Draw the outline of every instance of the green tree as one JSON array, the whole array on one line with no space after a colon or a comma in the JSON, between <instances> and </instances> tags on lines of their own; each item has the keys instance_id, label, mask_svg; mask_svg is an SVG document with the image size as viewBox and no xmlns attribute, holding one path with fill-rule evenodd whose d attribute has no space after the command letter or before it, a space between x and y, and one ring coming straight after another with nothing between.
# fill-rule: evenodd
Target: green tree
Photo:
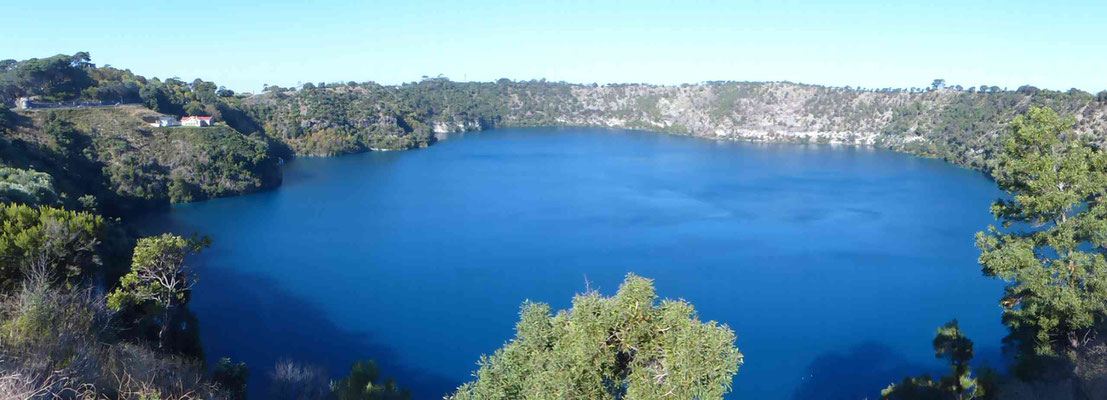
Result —
<instances>
[{"instance_id":1,"label":"green tree","mask_svg":"<svg viewBox=\"0 0 1107 400\"><path fill-rule=\"evenodd\" d=\"M950 394L946 392L935 382L928 376L920 377L908 377L903 379L900 383L890 385L881 391L881 400L947 400L954 399Z\"/></svg>"},{"instance_id":2,"label":"green tree","mask_svg":"<svg viewBox=\"0 0 1107 400\"><path fill-rule=\"evenodd\" d=\"M1004 321L1012 332L1012 338L1023 348L1020 357L1057 355L1081 347L1103 319L1107 304L1107 264L1103 252L1107 239L1107 204L1102 201L1107 185L1107 156L1072 130L1074 118L1060 116L1051 109L1032 107L1026 114L1016 117L1011 123L993 174L999 186L1011 195L1010 199L999 199L992 205L992 213L1002 223L1003 231L991 225L987 231L978 233L976 240L981 252L979 261L985 274L1008 282L1001 304L1004 308Z\"/></svg>"},{"instance_id":3,"label":"green tree","mask_svg":"<svg viewBox=\"0 0 1107 400\"><path fill-rule=\"evenodd\" d=\"M572 309L552 315L547 304L526 302L523 306L515 337L493 355L482 357L475 381L462 385L450 399L721 399L731 388L732 380L744 358L735 345L735 334L725 325L699 321L691 304L681 301L663 301L658 304L652 281L629 273L615 297L604 297L593 291L574 297Z\"/></svg>"},{"instance_id":4,"label":"green tree","mask_svg":"<svg viewBox=\"0 0 1107 400\"><path fill-rule=\"evenodd\" d=\"M248 369L245 362L233 363L230 358L223 357L213 368L212 375L212 380L231 395L232 400L246 400L246 387L248 379Z\"/></svg>"},{"instance_id":5,"label":"green tree","mask_svg":"<svg viewBox=\"0 0 1107 400\"><path fill-rule=\"evenodd\" d=\"M72 158L80 156L82 136L74 125L54 112L49 112L44 119L44 131L52 139L51 148L62 156Z\"/></svg>"},{"instance_id":6,"label":"green tree","mask_svg":"<svg viewBox=\"0 0 1107 400\"><path fill-rule=\"evenodd\" d=\"M88 70L94 67L90 62L88 52L80 52L70 56L61 54L51 57L40 59L34 58L22 61L12 62L5 62L6 67L0 70L0 103L9 103L17 97L31 95L41 96L47 100L54 101L70 100L78 96L87 88L95 83L88 74Z\"/></svg>"},{"instance_id":7,"label":"green tree","mask_svg":"<svg viewBox=\"0 0 1107 400\"><path fill-rule=\"evenodd\" d=\"M146 107L158 112L170 112L171 105L165 92L161 87L160 82L155 81L142 87L139 92L141 99Z\"/></svg>"},{"instance_id":8,"label":"green tree","mask_svg":"<svg viewBox=\"0 0 1107 400\"><path fill-rule=\"evenodd\" d=\"M99 202L96 197L90 194L79 196L78 203L83 210L94 214L99 213Z\"/></svg>"},{"instance_id":9,"label":"green tree","mask_svg":"<svg viewBox=\"0 0 1107 400\"><path fill-rule=\"evenodd\" d=\"M0 133L2 133L6 130L14 127L17 116L7 106L0 102Z\"/></svg>"},{"instance_id":10,"label":"green tree","mask_svg":"<svg viewBox=\"0 0 1107 400\"><path fill-rule=\"evenodd\" d=\"M882 399L891 400L956 400L983 399L986 392L976 378L972 377L972 371L969 364L974 354L972 341L965 337L956 319L939 328L932 343L935 350L935 357L946 360L950 365L951 373L943 377L936 383L928 376L906 378L898 384L893 384L882 390Z\"/></svg>"},{"instance_id":11,"label":"green tree","mask_svg":"<svg viewBox=\"0 0 1107 400\"><path fill-rule=\"evenodd\" d=\"M1034 95L1042 91L1038 88L1031 85L1023 85L1016 89L1016 92L1019 93L1029 95Z\"/></svg>"},{"instance_id":12,"label":"green tree","mask_svg":"<svg viewBox=\"0 0 1107 400\"><path fill-rule=\"evenodd\" d=\"M131 271L121 278L119 287L108 296L107 301L109 307L115 310L120 310L128 306L149 304L160 315L158 336L159 348L164 348L166 333L171 325L171 318L175 310L187 303L188 295L196 279L184 262L187 255L197 253L211 244L209 239L188 239L169 233L158 236L139 239L134 251Z\"/></svg>"},{"instance_id":13,"label":"green tree","mask_svg":"<svg viewBox=\"0 0 1107 400\"><path fill-rule=\"evenodd\" d=\"M194 201L198 190L195 185L188 182L183 178L179 176L173 176L170 180L167 186L167 193L171 202L176 203L181 203Z\"/></svg>"},{"instance_id":14,"label":"green tree","mask_svg":"<svg viewBox=\"0 0 1107 400\"><path fill-rule=\"evenodd\" d=\"M185 106L184 110L186 114L191 115L204 115L206 111L202 103L196 102L191 102L186 105Z\"/></svg>"},{"instance_id":15,"label":"green tree","mask_svg":"<svg viewBox=\"0 0 1107 400\"><path fill-rule=\"evenodd\" d=\"M338 400L409 400L411 396L409 390L399 388L394 380L389 378L380 383L381 374L374 360L368 361L358 361L353 364L349 375L332 384L332 390Z\"/></svg>"},{"instance_id":16,"label":"green tree","mask_svg":"<svg viewBox=\"0 0 1107 400\"><path fill-rule=\"evenodd\" d=\"M959 327L958 320L954 320L939 328L935 338L932 343L935 350L935 357L946 360L950 365L952 374L942 379L942 386L957 394L959 399L967 398L963 395L977 387L975 379L971 378L971 368L968 364L974 356L973 342L965 336Z\"/></svg>"}]
</instances>

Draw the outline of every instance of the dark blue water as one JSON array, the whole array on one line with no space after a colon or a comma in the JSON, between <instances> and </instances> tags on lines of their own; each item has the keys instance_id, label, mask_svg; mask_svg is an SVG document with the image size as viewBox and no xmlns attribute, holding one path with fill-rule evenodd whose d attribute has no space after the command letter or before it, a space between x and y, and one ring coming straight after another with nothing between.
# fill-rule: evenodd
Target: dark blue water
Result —
<instances>
[{"instance_id":1,"label":"dark blue water","mask_svg":"<svg viewBox=\"0 0 1107 400\"><path fill-rule=\"evenodd\" d=\"M454 137L423 150L296 160L285 168L285 185L272 192L180 206L148 222L151 229L211 234L216 244L198 260L200 277L191 306L201 321L201 335L210 360L229 355L252 366L251 395L264 399L267 372L278 359L289 358L321 365L338 375L356 358L373 358L421 398L438 398L468 378L481 353L491 353L512 336L520 304L527 298L566 308L572 295L585 289L585 279L606 294L612 294L628 271L655 279L660 296L686 299L695 305L703 319L724 322L735 330L746 362L735 379L735 398L778 399L869 398L906 374L943 371L929 344L937 327L954 317L977 344L978 358L996 362L1003 329L1000 323L1000 284L980 275L972 235L991 221L987 206L1000 192L981 174L936 161L867 148L722 142L641 132L592 129L505 129Z\"/></svg>"}]
</instances>

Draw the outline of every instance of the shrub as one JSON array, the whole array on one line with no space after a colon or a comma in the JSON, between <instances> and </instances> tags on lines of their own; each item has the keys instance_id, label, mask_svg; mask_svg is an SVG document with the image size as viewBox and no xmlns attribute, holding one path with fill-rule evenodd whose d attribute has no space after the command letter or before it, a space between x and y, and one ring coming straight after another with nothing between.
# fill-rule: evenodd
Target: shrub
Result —
<instances>
[{"instance_id":1,"label":"shrub","mask_svg":"<svg viewBox=\"0 0 1107 400\"><path fill-rule=\"evenodd\" d=\"M711 322L700 322L690 304L682 301L663 301L658 305L652 281L630 274L614 297L603 297L594 291L574 297L572 309L552 315L548 304L524 303L515 338L491 356L481 358L475 381L462 385L451 399L527 398L632 399L720 399L731 389L731 382L744 358L734 345L736 335L726 326Z\"/></svg>"}]
</instances>

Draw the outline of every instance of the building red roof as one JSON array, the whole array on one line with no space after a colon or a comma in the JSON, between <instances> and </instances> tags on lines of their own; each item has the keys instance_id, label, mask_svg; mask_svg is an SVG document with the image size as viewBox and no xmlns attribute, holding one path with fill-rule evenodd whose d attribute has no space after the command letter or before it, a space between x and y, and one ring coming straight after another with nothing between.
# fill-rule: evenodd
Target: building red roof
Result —
<instances>
[{"instance_id":1,"label":"building red roof","mask_svg":"<svg viewBox=\"0 0 1107 400\"><path fill-rule=\"evenodd\" d=\"M213 118L212 116L186 116L181 119L182 121L196 119L210 122Z\"/></svg>"}]
</instances>

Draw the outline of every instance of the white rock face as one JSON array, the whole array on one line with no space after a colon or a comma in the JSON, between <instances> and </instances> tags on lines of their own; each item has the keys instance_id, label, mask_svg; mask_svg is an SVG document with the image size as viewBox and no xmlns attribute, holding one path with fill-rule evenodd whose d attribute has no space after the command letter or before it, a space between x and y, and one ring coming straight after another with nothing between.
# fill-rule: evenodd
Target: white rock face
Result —
<instances>
[{"instance_id":1,"label":"white rock face","mask_svg":"<svg viewBox=\"0 0 1107 400\"><path fill-rule=\"evenodd\" d=\"M571 98L567 106L562 98L552 119L558 124L654 130L724 139L785 142L816 142L873 145L892 118L894 110L922 96L938 97L948 95L940 91L929 93L877 93L782 83L741 83L726 85L708 85L664 86L632 85L598 86L572 85L570 92ZM528 102L541 104L553 101L528 94L512 94L512 108L519 112L506 118L522 123L536 119L546 112L539 107L526 107Z\"/></svg>"}]
</instances>

